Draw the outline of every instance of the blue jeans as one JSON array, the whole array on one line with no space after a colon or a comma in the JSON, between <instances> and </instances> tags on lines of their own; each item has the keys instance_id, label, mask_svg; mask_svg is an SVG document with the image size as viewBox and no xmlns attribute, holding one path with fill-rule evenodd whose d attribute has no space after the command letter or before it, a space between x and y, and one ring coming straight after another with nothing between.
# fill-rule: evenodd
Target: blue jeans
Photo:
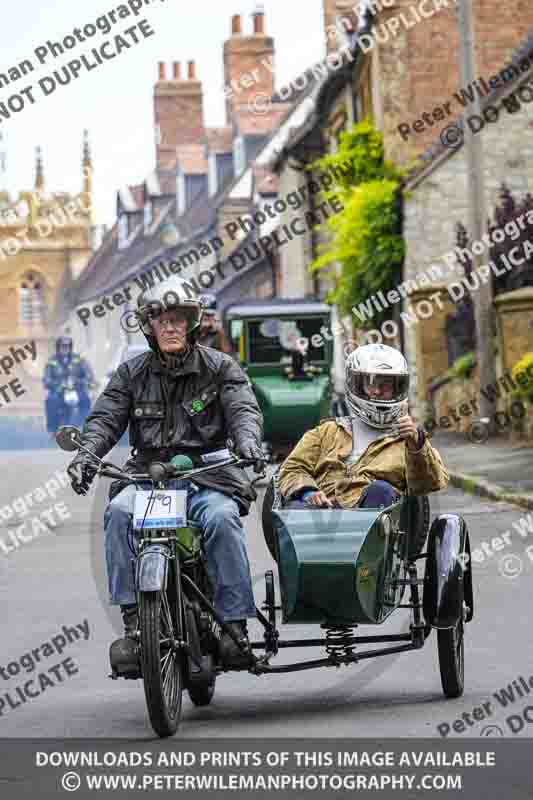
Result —
<instances>
[{"instance_id":1,"label":"blue jeans","mask_svg":"<svg viewBox=\"0 0 533 800\"><path fill-rule=\"evenodd\" d=\"M379 480L375 480L365 487L359 500L355 506L357 508L373 508L386 507L394 503L398 497L398 493L389 482ZM283 507L289 509L306 509L313 508L309 504L300 499L289 502Z\"/></svg>"},{"instance_id":2,"label":"blue jeans","mask_svg":"<svg viewBox=\"0 0 533 800\"><path fill-rule=\"evenodd\" d=\"M168 488L188 488L187 509L188 520L202 527L202 546L206 557L208 573L215 589L214 605L224 621L243 619L256 616L249 562L246 549L244 531L237 502L228 496L212 489L191 487L188 481L175 480L167 483ZM132 522L136 487L132 484L119 492L108 505L104 515L105 547L110 603L122 605L136 603L132 566L131 562L134 556L127 541L134 539L136 551L136 532L132 530ZM150 489L150 484L138 484L139 488Z\"/></svg>"}]
</instances>

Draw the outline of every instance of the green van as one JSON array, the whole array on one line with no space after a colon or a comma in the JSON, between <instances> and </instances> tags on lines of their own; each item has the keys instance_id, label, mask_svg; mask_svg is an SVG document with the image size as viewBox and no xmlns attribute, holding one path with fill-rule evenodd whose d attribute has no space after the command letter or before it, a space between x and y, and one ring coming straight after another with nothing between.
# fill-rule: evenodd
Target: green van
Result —
<instances>
[{"instance_id":1,"label":"green van","mask_svg":"<svg viewBox=\"0 0 533 800\"><path fill-rule=\"evenodd\" d=\"M331 372L333 361L333 336L331 332L331 306L312 300L275 299L269 300L254 300L228 306L224 312L224 327L233 349L233 353L249 376L264 416L265 428L265 451L276 461L286 456L305 432L319 424L320 420L332 413L333 390Z\"/></svg>"}]
</instances>

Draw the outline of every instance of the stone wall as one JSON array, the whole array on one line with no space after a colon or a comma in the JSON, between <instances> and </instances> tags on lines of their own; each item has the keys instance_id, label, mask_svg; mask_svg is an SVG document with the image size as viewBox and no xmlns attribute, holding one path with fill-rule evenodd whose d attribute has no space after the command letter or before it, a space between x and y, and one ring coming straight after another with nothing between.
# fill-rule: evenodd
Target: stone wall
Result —
<instances>
[{"instance_id":1,"label":"stone wall","mask_svg":"<svg viewBox=\"0 0 533 800\"><path fill-rule=\"evenodd\" d=\"M519 359L529 352L533 352L533 287L527 287L499 295L495 302L500 340L502 344L503 362L505 369L511 370Z\"/></svg>"},{"instance_id":2,"label":"stone wall","mask_svg":"<svg viewBox=\"0 0 533 800\"><path fill-rule=\"evenodd\" d=\"M280 297L291 298L304 297L313 293L313 282L307 266L313 260L312 237L312 232L306 228L305 233L294 238L278 250L280 262ZM292 192L298 192L309 180L308 173L292 168L289 162L285 162L283 169L280 175L279 196L286 199ZM306 199L301 208L297 211L288 206L280 220L280 227L291 223L295 217L302 217L310 208L307 193Z\"/></svg>"},{"instance_id":3,"label":"stone wall","mask_svg":"<svg viewBox=\"0 0 533 800\"><path fill-rule=\"evenodd\" d=\"M443 269L448 283L456 279L463 269L453 270L446 266L443 256L454 248L456 240L456 226L459 221L468 225L467 168L465 148L461 147L457 150L444 153L414 180L405 187L410 193L405 202L405 238L407 250L404 273L404 280L414 279L417 273L435 265ZM518 113L510 114L500 101L495 105L501 110L498 122L486 125L481 133L483 148L487 214L491 216L498 199L499 190L503 181L513 193L522 198L533 185L533 143L530 130L533 119L533 103L523 104ZM408 359L413 370L416 370L416 345L412 332L407 332ZM441 361L445 361L446 345L439 323L435 320L434 335L442 352ZM423 400L427 386L423 381L418 388L419 397ZM533 69L523 78L523 84L533 78Z\"/></svg>"}]
</instances>

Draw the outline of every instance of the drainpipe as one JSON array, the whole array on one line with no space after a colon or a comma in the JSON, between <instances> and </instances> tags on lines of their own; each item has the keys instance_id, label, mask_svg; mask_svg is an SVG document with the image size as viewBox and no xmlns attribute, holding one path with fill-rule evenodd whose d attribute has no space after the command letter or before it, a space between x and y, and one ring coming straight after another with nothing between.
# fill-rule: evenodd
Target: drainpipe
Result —
<instances>
[{"instance_id":1,"label":"drainpipe","mask_svg":"<svg viewBox=\"0 0 533 800\"><path fill-rule=\"evenodd\" d=\"M314 214L316 210L315 194L311 193L310 188L310 184L312 180L312 174L306 170L307 182L307 186L306 186L309 199L309 205L311 213ZM317 246L318 242L316 233L313 227L311 230L311 248L313 259L317 252ZM313 292L314 296L318 299L319 289L319 280L317 272L312 272Z\"/></svg>"}]
</instances>

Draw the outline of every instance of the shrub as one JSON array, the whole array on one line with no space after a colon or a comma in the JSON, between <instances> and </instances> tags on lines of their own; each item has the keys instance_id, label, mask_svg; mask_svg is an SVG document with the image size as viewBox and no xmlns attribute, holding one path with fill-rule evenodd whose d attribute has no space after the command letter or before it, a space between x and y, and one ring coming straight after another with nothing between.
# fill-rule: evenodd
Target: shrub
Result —
<instances>
[{"instance_id":1,"label":"shrub","mask_svg":"<svg viewBox=\"0 0 533 800\"><path fill-rule=\"evenodd\" d=\"M533 404L533 352L528 352L513 366L512 371L513 380L518 384L514 394L520 398L525 399Z\"/></svg>"},{"instance_id":2,"label":"shrub","mask_svg":"<svg viewBox=\"0 0 533 800\"><path fill-rule=\"evenodd\" d=\"M453 379L466 380L470 379L477 362L474 352L469 352L454 361L447 373L448 376Z\"/></svg>"},{"instance_id":3,"label":"shrub","mask_svg":"<svg viewBox=\"0 0 533 800\"><path fill-rule=\"evenodd\" d=\"M322 252L310 266L311 271L323 270L336 262L341 265L341 274L337 275L333 268L326 274L335 281L335 287L327 298L329 302L336 303L344 314L349 313L353 307L369 300L370 296L381 290L385 293L396 286L400 279L405 250L401 229L401 214L400 171L384 159L383 140L382 134L375 130L371 121L367 119L341 134L339 149L334 155L328 155L314 162L312 169L337 175L335 184L323 194L325 200L335 197L342 202L343 210L329 218L325 225L331 234L331 240L321 248ZM390 317L390 312L379 312L375 309L373 313L376 324Z\"/></svg>"}]
</instances>

